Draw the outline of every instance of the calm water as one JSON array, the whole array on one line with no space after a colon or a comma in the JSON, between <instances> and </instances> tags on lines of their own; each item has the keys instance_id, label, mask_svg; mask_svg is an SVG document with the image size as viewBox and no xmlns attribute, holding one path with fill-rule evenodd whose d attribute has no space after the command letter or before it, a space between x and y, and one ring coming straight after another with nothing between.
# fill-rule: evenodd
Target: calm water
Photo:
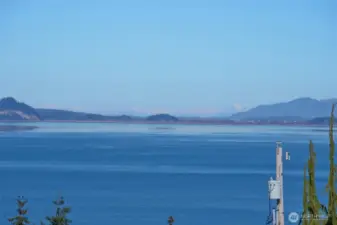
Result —
<instances>
[{"instance_id":1,"label":"calm water","mask_svg":"<svg viewBox=\"0 0 337 225\"><path fill-rule=\"evenodd\" d=\"M71 216L74 225L118 224L123 225L154 225L165 224L168 216L173 215L176 220L176 225L264 224L268 213L267 181L275 172L275 142L282 139L284 150L291 152L291 161L285 161L284 167L285 199L285 213L301 210L303 165L307 158L308 139L313 139L318 153L318 166L317 171L319 192L323 195L328 171L328 133L311 132L312 128L248 126L174 126L174 130L156 130L154 125L79 124L62 124L40 123L41 129L32 132L0 133L0 169L1 185L0 224L6 224L6 218L15 214L15 197L21 194L29 199L29 214L32 222L38 223L44 216L52 214L54 209L51 201L60 195L64 196L73 209Z\"/></svg>"}]
</instances>

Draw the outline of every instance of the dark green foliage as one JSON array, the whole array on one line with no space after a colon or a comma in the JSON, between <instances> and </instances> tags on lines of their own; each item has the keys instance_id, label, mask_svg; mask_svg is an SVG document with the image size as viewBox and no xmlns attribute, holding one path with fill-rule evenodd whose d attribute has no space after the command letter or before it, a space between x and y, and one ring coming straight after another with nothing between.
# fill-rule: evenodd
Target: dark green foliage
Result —
<instances>
[{"instance_id":1,"label":"dark green foliage","mask_svg":"<svg viewBox=\"0 0 337 225\"><path fill-rule=\"evenodd\" d=\"M27 203L27 199L26 201L22 196L19 196L17 200L17 208L18 206L17 213L18 213L17 216L8 219L8 221L13 225L23 225L30 224L30 223L27 216L28 210L24 208Z\"/></svg>"},{"instance_id":2,"label":"dark green foliage","mask_svg":"<svg viewBox=\"0 0 337 225\"><path fill-rule=\"evenodd\" d=\"M316 192L315 173L316 155L312 141L310 141L309 148L309 157L307 165L304 170L304 177L303 200L303 215L307 215L305 220L299 221L304 225L314 225L318 224L331 225L337 225L337 221L336 210L337 203L335 186L336 176L336 168L334 162L335 147L333 135L334 113L335 105L333 105L331 113L329 129L329 147L330 149L329 154L330 168L327 189L329 194L329 198L328 207L327 207L320 203ZM329 219L319 219L315 216L321 216L324 215ZM306 172L306 171L308 171L308 178ZM312 218L314 215L316 218Z\"/></svg>"},{"instance_id":3,"label":"dark green foliage","mask_svg":"<svg viewBox=\"0 0 337 225\"><path fill-rule=\"evenodd\" d=\"M309 146L309 158L307 162L307 166L305 166L304 175L303 199L303 216L304 220L300 222L304 225L312 224L313 225L319 224L323 221L315 219L310 217L316 217L322 215L323 211L323 207L320 203L318 199L316 191L315 172L316 154L314 151L314 146L312 142L313 141L310 141ZM308 172L308 176L307 178L307 173L305 172Z\"/></svg>"},{"instance_id":4,"label":"dark green foliage","mask_svg":"<svg viewBox=\"0 0 337 225\"><path fill-rule=\"evenodd\" d=\"M72 221L71 220L67 218L67 216L70 212L71 211L70 207L64 207L65 202L63 197L60 197L58 200L54 201L53 202L56 207L56 212L55 216L47 217L46 216L46 221L47 219L49 225L68 225L72 223ZM44 225L44 223L40 223L43 225Z\"/></svg>"},{"instance_id":5,"label":"dark green foliage","mask_svg":"<svg viewBox=\"0 0 337 225\"><path fill-rule=\"evenodd\" d=\"M168 219L168 225L173 225L174 221L174 219L171 215Z\"/></svg>"},{"instance_id":6,"label":"dark green foliage","mask_svg":"<svg viewBox=\"0 0 337 225\"><path fill-rule=\"evenodd\" d=\"M308 183L308 208L308 212L310 216L320 216L322 213L321 209L321 205L318 199L316 191L315 172L316 154L314 151L314 147L312 141L310 141L309 146L309 150L308 171L309 176ZM320 220L313 220L311 224L319 224Z\"/></svg>"},{"instance_id":7,"label":"dark green foliage","mask_svg":"<svg viewBox=\"0 0 337 225\"><path fill-rule=\"evenodd\" d=\"M307 168L305 165L304 170L304 183L303 188L304 186L303 191L303 213L302 218L304 217L305 219L304 215L308 215L308 207L309 209L308 202L308 187L307 172ZM304 225L308 225L308 221L306 220L302 220L304 221L300 221L300 225L302 223Z\"/></svg>"},{"instance_id":8,"label":"dark green foliage","mask_svg":"<svg viewBox=\"0 0 337 225\"><path fill-rule=\"evenodd\" d=\"M335 150L335 146L333 134L334 117L334 113L335 105L333 105L331 112L330 122L329 129L329 142L330 153L329 157L330 163L330 168L328 184L329 199L328 204L328 211L329 219L328 224L333 224L333 225L337 224L336 211L336 202L335 177L335 167L334 160Z\"/></svg>"}]
</instances>

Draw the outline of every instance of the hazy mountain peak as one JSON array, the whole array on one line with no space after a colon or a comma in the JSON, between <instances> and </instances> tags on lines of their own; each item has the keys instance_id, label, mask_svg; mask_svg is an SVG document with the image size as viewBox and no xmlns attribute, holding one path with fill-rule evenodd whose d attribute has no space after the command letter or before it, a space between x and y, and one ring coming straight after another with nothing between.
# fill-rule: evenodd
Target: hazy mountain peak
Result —
<instances>
[{"instance_id":1,"label":"hazy mountain peak","mask_svg":"<svg viewBox=\"0 0 337 225\"><path fill-rule=\"evenodd\" d=\"M322 101L308 97L301 97L303 98L298 98L288 102L279 103L267 105L260 105L254 108L247 111L234 114L231 118L238 119L260 119L274 117L280 117L278 118L287 117L299 117L303 118L324 117L329 116L331 110L332 102L333 100L335 103L335 99L330 99Z\"/></svg>"},{"instance_id":2,"label":"hazy mountain peak","mask_svg":"<svg viewBox=\"0 0 337 225\"><path fill-rule=\"evenodd\" d=\"M0 100L0 118L6 120L40 120L39 114L36 112L34 108L23 103L18 102L17 100L12 97L6 97Z\"/></svg>"},{"instance_id":3,"label":"hazy mountain peak","mask_svg":"<svg viewBox=\"0 0 337 225\"><path fill-rule=\"evenodd\" d=\"M6 97L0 100L0 107L5 104L17 104L18 102L12 97Z\"/></svg>"},{"instance_id":4,"label":"hazy mountain peak","mask_svg":"<svg viewBox=\"0 0 337 225\"><path fill-rule=\"evenodd\" d=\"M291 102L317 102L318 100L313 98L307 97L300 97L302 98L297 98L290 101L289 100L289 104Z\"/></svg>"}]
</instances>

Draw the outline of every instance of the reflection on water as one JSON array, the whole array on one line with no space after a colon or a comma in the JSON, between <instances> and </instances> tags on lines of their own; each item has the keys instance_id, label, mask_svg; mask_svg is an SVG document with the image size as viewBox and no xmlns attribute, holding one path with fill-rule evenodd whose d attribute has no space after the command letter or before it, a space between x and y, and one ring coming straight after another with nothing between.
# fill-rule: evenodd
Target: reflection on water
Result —
<instances>
[{"instance_id":1,"label":"reflection on water","mask_svg":"<svg viewBox=\"0 0 337 225\"><path fill-rule=\"evenodd\" d=\"M320 132L316 127L302 126L304 127L296 126L273 126L251 125L247 126L241 125L176 125L173 124L168 126L167 125L161 126L157 124L136 124L104 123L51 123L47 122L33 123L28 122L24 123L15 123L15 125L29 126L32 125L37 126L40 128L30 132L113 132L144 133L156 133L179 134L211 134L216 135L231 134L236 135L240 133L265 134L263 133L274 134L293 134L312 135L313 133L316 135L327 135L323 132ZM158 129L158 127L165 127L165 129ZM4 125L9 123L0 123L0 125L4 124Z\"/></svg>"},{"instance_id":2,"label":"reflection on water","mask_svg":"<svg viewBox=\"0 0 337 225\"><path fill-rule=\"evenodd\" d=\"M49 162L47 163L39 161L22 162L8 161L0 161L0 169L13 169L17 170L21 169L26 171L29 170L39 170L60 172L80 171L85 172L101 172L118 173L122 172L133 173L144 173L167 174L196 174L201 175L205 174L240 175L265 175L267 176L274 173L276 171L272 168L267 169L237 168L207 168L180 166L160 166L120 165L87 164L80 163L76 164L72 163ZM287 176L296 177L300 179L303 175L303 171L294 170L292 171L287 171ZM318 179L322 178L326 178L326 174L328 173L328 170L316 170L316 176Z\"/></svg>"}]
</instances>

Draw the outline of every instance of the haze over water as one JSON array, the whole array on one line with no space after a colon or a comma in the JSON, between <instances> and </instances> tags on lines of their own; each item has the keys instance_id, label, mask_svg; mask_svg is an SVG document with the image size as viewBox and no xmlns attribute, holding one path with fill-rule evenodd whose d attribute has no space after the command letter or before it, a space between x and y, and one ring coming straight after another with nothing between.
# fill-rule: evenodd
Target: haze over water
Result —
<instances>
[{"instance_id":1,"label":"haze over water","mask_svg":"<svg viewBox=\"0 0 337 225\"><path fill-rule=\"evenodd\" d=\"M337 1L274 1L172 0L168 1L148 0L142 1L134 0L120 1L102 0L54 1L0 1L0 98L11 97L11 104L0 104L0 120L30 119L43 121L72 120L76 122L78 113L47 111L47 119L45 109L58 109L83 112L79 117L83 119L103 118L91 114L144 116L165 113L179 117L224 117L259 106L289 101L299 98L330 99L336 97L337 67ZM262 126L169 125L171 129L158 129L168 125L146 125L86 123L30 123L41 128L27 132L0 133L0 224L8 224L7 218L16 215L16 196L24 196L28 199L29 217L32 223L40 225L40 220L56 212L51 202L62 194L73 210L71 216L74 225L155 225L166 224L169 216L175 217L175 225L247 225L264 224L269 212L267 183L270 177L275 175L275 141L284 141L284 151L291 152L291 160L284 163L285 213L301 211L302 197L303 168L307 160L309 139L314 139L317 155L317 192L323 196L328 174L328 132L314 132L312 127ZM280 111L247 117L265 119L288 115L305 118L320 117L312 114L320 107L309 102L306 107L294 105L295 111Z\"/></svg>"},{"instance_id":2,"label":"haze over water","mask_svg":"<svg viewBox=\"0 0 337 225\"><path fill-rule=\"evenodd\" d=\"M1 203L0 210L3 214L2 223L6 223L6 218L15 214L15 199L19 194L29 199L29 214L32 221L37 223L47 215L53 214L54 210L51 201L62 194L73 209L71 216L75 225L115 224L128 225L134 224L147 225L165 224L168 216L173 215L177 224L185 225L192 224L199 225L214 224L264 224L268 213L267 180L275 174L275 142L280 140L284 142L283 150L291 152L291 161L284 161L285 205L286 217L289 212L301 210L302 195L303 169L308 153L308 141L313 138L316 148L318 161L317 166L318 192L323 195L328 171L328 134L324 132L313 132L311 127L261 126L200 126L172 125L170 130L156 130L155 127L165 127L169 125L140 125L85 123L39 123L40 129L29 132L0 133L0 175L3 181L0 187Z\"/></svg>"}]
</instances>

